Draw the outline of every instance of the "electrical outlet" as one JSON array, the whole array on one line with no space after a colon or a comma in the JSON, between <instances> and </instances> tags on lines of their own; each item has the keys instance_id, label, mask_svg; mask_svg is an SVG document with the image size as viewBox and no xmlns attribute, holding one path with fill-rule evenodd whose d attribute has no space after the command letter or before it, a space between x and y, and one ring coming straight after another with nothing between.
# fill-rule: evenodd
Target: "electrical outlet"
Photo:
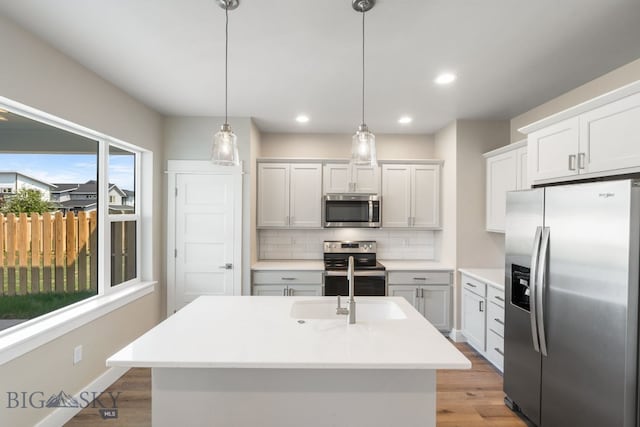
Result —
<instances>
[{"instance_id":1,"label":"electrical outlet","mask_svg":"<svg viewBox=\"0 0 640 427\"><path fill-rule=\"evenodd\" d=\"M79 363L82 359L82 349L83 351L82 345L81 345L74 347L73 358L73 363L74 365Z\"/></svg>"}]
</instances>

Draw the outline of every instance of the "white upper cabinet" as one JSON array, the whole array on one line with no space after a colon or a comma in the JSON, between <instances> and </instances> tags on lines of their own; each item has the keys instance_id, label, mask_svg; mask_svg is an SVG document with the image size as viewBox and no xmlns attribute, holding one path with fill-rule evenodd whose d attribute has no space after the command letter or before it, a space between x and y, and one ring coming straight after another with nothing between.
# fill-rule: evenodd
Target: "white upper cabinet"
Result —
<instances>
[{"instance_id":1,"label":"white upper cabinet","mask_svg":"<svg viewBox=\"0 0 640 427\"><path fill-rule=\"evenodd\" d=\"M380 167L362 166L353 166L351 172L352 172L353 192L358 193L378 194L380 190Z\"/></svg>"},{"instance_id":2,"label":"white upper cabinet","mask_svg":"<svg viewBox=\"0 0 640 427\"><path fill-rule=\"evenodd\" d=\"M411 227L411 165L389 164L382 167L383 186L382 195L382 227Z\"/></svg>"},{"instance_id":3,"label":"white upper cabinet","mask_svg":"<svg viewBox=\"0 0 640 427\"><path fill-rule=\"evenodd\" d=\"M346 193L378 194L380 187L380 176L379 167L363 166L353 166L348 163L329 163L324 166L324 181L323 194Z\"/></svg>"},{"instance_id":4,"label":"white upper cabinet","mask_svg":"<svg viewBox=\"0 0 640 427\"><path fill-rule=\"evenodd\" d=\"M324 167L323 177L324 182L323 189L323 194L342 193L350 192L351 186L351 168L349 164L345 163L343 164L326 164Z\"/></svg>"},{"instance_id":5,"label":"white upper cabinet","mask_svg":"<svg viewBox=\"0 0 640 427\"><path fill-rule=\"evenodd\" d=\"M599 172L640 166L640 93L638 93L584 114L580 118L580 156L585 157L578 162L586 172Z\"/></svg>"},{"instance_id":6,"label":"white upper cabinet","mask_svg":"<svg viewBox=\"0 0 640 427\"><path fill-rule=\"evenodd\" d=\"M321 228L322 186L322 170L320 164L294 163L258 163L258 186L257 227L313 228Z\"/></svg>"},{"instance_id":7,"label":"white upper cabinet","mask_svg":"<svg viewBox=\"0 0 640 427\"><path fill-rule=\"evenodd\" d=\"M384 164L382 168L382 228L440 228L440 163L436 164Z\"/></svg>"},{"instance_id":8,"label":"white upper cabinet","mask_svg":"<svg viewBox=\"0 0 640 427\"><path fill-rule=\"evenodd\" d=\"M283 163L264 163L258 165L258 190L257 223L259 227L287 227L289 223L290 165Z\"/></svg>"},{"instance_id":9,"label":"white upper cabinet","mask_svg":"<svg viewBox=\"0 0 640 427\"><path fill-rule=\"evenodd\" d=\"M517 173L516 187L518 190L523 189L527 189L531 187L528 176L528 153L526 143L526 141L522 141L524 145L516 150L516 159L517 165L516 169Z\"/></svg>"},{"instance_id":10,"label":"white upper cabinet","mask_svg":"<svg viewBox=\"0 0 640 427\"><path fill-rule=\"evenodd\" d=\"M579 119L574 117L540 130L528 135L529 173L534 180L538 180L576 175L578 174L579 129Z\"/></svg>"},{"instance_id":11,"label":"white upper cabinet","mask_svg":"<svg viewBox=\"0 0 640 427\"><path fill-rule=\"evenodd\" d=\"M531 183L544 183L575 179L590 178L629 173L640 172L640 81L638 81L525 127L519 131L528 135L529 178Z\"/></svg>"},{"instance_id":12,"label":"white upper cabinet","mask_svg":"<svg viewBox=\"0 0 640 427\"><path fill-rule=\"evenodd\" d=\"M506 192L528 188L527 175L527 152L526 141L521 141L485 154L486 162L486 230L494 232L504 232L506 208Z\"/></svg>"}]
</instances>

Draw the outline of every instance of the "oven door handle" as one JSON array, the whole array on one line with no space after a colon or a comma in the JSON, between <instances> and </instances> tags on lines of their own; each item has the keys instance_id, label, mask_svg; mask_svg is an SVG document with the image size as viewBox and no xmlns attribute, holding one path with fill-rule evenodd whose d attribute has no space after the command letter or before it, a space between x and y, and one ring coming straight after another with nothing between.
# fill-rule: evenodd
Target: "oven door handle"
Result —
<instances>
[{"instance_id":1,"label":"oven door handle","mask_svg":"<svg viewBox=\"0 0 640 427\"><path fill-rule=\"evenodd\" d=\"M386 272L382 270L368 271L357 270L353 272L355 277L380 277L384 278L386 276ZM325 272L325 276L340 276L347 277L347 270L330 270Z\"/></svg>"}]
</instances>

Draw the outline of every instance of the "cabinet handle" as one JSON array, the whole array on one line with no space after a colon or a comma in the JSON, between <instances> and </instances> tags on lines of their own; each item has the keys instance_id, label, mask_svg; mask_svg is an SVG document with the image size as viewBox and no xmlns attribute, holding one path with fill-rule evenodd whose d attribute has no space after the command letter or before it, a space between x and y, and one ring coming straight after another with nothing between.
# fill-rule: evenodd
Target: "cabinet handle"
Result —
<instances>
[{"instance_id":1,"label":"cabinet handle","mask_svg":"<svg viewBox=\"0 0 640 427\"><path fill-rule=\"evenodd\" d=\"M479 301L479 312L483 312L483 301Z\"/></svg>"},{"instance_id":2,"label":"cabinet handle","mask_svg":"<svg viewBox=\"0 0 640 427\"><path fill-rule=\"evenodd\" d=\"M415 290L415 297L418 298L419 298L419 290L421 289L416 287Z\"/></svg>"},{"instance_id":3,"label":"cabinet handle","mask_svg":"<svg viewBox=\"0 0 640 427\"><path fill-rule=\"evenodd\" d=\"M420 290L420 297L423 298L424 298L424 290L422 287Z\"/></svg>"},{"instance_id":4,"label":"cabinet handle","mask_svg":"<svg viewBox=\"0 0 640 427\"><path fill-rule=\"evenodd\" d=\"M503 302L505 301L504 298L503 298L499 296L495 296L495 300L496 299L499 301Z\"/></svg>"},{"instance_id":5,"label":"cabinet handle","mask_svg":"<svg viewBox=\"0 0 640 427\"><path fill-rule=\"evenodd\" d=\"M413 280L427 281L425 280L428 280L424 277L414 277Z\"/></svg>"},{"instance_id":6,"label":"cabinet handle","mask_svg":"<svg viewBox=\"0 0 640 427\"><path fill-rule=\"evenodd\" d=\"M504 325L504 323L501 319L497 318L494 318L494 319L498 324L503 325Z\"/></svg>"},{"instance_id":7,"label":"cabinet handle","mask_svg":"<svg viewBox=\"0 0 640 427\"><path fill-rule=\"evenodd\" d=\"M585 153L579 153L578 156L578 168L581 169L585 169L585 163L586 157Z\"/></svg>"},{"instance_id":8,"label":"cabinet handle","mask_svg":"<svg viewBox=\"0 0 640 427\"><path fill-rule=\"evenodd\" d=\"M287 296L288 288L285 287L283 290L283 296Z\"/></svg>"},{"instance_id":9,"label":"cabinet handle","mask_svg":"<svg viewBox=\"0 0 640 427\"><path fill-rule=\"evenodd\" d=\"M294 277L281 277L281 280L290 281L296 280L296 278Z\"/></svg>"},{"instance_id":10,"label":"cabinet handle","mask_svg":"<svg viewBox=\"0 0 640 427\"><path fill-rule=\"evenodd\" d=\"M466 281L466 285L470 286L471 287L476 288L477 286L471 283L467 282Z\"/></svg>"},{"instance_id":11,"label":"cabinet handle","mask_svg":"<svg viewBox=\"0 0 640 427\"><path fill-rule=\"evenodd\" d=\"M576 170L576 164L575 166L576 159L576 155L574 154L568 156L568 164L569 170L574 171Z\"/></svg>"},{"instance_id":12,"label":"cabinet handle","mask_svg":"<svg viewBox=\"0 0 640 427\"><path fill-rule=\"evenodd\" d=\"M502 352L499 348L495 347L494 346L494 350L502 356L504 356L503 350Z\"/></svg>"},{"instance_id":13,"label":"cabinet handle","mask_svg":"<svg viewBox=\"0 0 640 427\"><path fill-rule=\"evenodd\" d=\"M293 292L295 291L291 288L289 288L288 291L288 296L293 296Z\"/></svg>"}]
</instances>

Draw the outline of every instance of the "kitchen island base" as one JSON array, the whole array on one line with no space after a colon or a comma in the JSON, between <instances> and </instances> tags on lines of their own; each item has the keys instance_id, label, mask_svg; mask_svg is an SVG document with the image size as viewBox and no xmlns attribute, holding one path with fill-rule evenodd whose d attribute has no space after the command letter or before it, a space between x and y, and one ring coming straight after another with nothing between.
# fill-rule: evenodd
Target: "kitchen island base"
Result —
<instances>
[{"instance_id":1,"label":"kitchen island base","mask_svg":"<svg viewBox=\"0 0 640 427\"><path fill-rule=\"evenodd\" d=\"M385 427L395 425L406 427L435 427L435 370L386 369L284 369L173 368L152 368L152 414L154 426L200 425L234 427L300 427L350 426Z\"/></svg>"}]
</instances>

